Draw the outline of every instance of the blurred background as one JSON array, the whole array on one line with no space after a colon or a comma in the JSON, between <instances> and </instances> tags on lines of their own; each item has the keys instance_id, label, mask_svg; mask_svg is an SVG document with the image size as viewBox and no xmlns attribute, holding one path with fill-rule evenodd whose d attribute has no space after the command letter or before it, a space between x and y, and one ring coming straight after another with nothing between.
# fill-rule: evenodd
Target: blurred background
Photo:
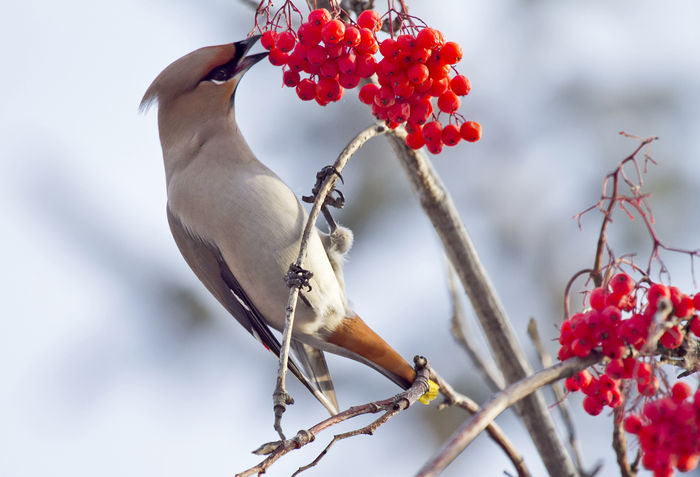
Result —
<instances>
[{"instance_id":1,"label":"blurred background","mask_svg":"<svg viewBox=\"0 0 700 477\"><path fill-rule=\"evenodd\" d=\"M249 451L273 438L271 403L276 363L205 291L179 255L166 224L164 179L155 112L137 114L138 101L154 77L169 63L197 47L242 39L252 27L252 11L245 1L128 0L109 2L27 0L7 3L3 8L0 128L0 193L3 308L0 339L0 476L232 475L259 461ZM617 132L660 137L650 150L656 161L645 178L660 235L670 246L700 248L700 61L700 4L692 0L669 2L495 0L487 1L409 2L412 12L465 49L460 69L474 86L461 111L484 126L483 140L449 149L432 159L455 200L533 366L540 367L525 332L527 320L534 316L551 351L556 353L554 324L561 319L563 288L570 275L592 263L601 216L594 212L584 217L581 232L572 216L599 200L601 178L638 145ZM382 137L359 152L344 174L347 207L336 216L355 231L356 242L346 267L347 290L358 312L406 357L421 353L456 387L482 403L490 394L449 332L450 307L442 248ZM236 102L239 123L254 151L300 195L309 193L317 170L332 161L352 136L372 120L353 92L326 108L298 101L293 91L281 88L281 71L263 61L241 83ZM466 416L462 412L418 405L383 426L375 437L359 437L339 443L309 475L412 475ZM331 356L330 363L342 407L387 397L397 391L393 384L359 364ZM580 397L570 397L587 466L603 462L602 475L617 475L610 443L611 416L586 417L580 410ZM493 443L481 436L443 475L502 475L513 468ZM636 252L643 264L652 245L639 220L631 222L619 215L610 240L617 255ZM324 418L326 412L296 381L290 384L296 403L283 418L289 435ZM508 412L499 419L536 476L545 472L521 424ZM268 475L286 475L312 460L330 438L331 433L274 465ZM689 293L696 292L687 255L663 254L674 284Z\"/></svg>"}]
</instances>

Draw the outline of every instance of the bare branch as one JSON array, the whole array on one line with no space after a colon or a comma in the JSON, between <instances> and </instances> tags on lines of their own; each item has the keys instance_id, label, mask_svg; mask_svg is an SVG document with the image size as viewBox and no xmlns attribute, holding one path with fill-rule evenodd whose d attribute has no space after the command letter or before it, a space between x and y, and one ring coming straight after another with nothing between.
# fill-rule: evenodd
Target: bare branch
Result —
<instances>
[{"instance_id":1,"label":"bare branch","mask_svg":"<svg viewBox=\"0 0 700 477\"><path fill-rule=\"evenodd\" d=\"M623 428L624 406L620 406L614 409L613 436L613 447L615 451L621 477L635 477L636 473L631 468L626 456L627 450L626 439L625 432Z\"/></svg>"},{"instance_id":2,"label":"bare branch","mask_svg":"<svg viewBox=\"0 0 700 477\"><path fill-rule=\"evenodd\" d=\"M471 240L448 193L423 152L410 149L405 144L406 131L398 127L388 137L400 162L409 177L416 195L442 241L450 261L454 264L466 292L474 308L482 328L492 350L498 366L508 383L513 383L531 374L532 370L517 340L501 304L481 263ZM520 415L527 428L550 475L565 476L577 475L576 469L562 442L558 438L553 422L541 393L535 393L519 404Z\"/></svg>"},{"instance_id":3,"label":"bare branch","mask_svg":"<svg viewBox=\"0 0 700 477\"><path fill-rule=\"evenodd\" d=\"M355 406L328 418L307 429L300 430L294 438L263 444L254 453L260 455L269 455L257 465L238 474L234 477L246 477L256 474L264 473L271 465L287 453L304 446L313 441L318 433L336 424L364 414L383 412L386 414L368 426L359 430L351 435L360 435L365 428L375 429L399 412L409 407L429 389L428 382L430 370L426 359L418 356L413 359L416 364L416 379L410 388L388 399L373 402L358 406ZM314 462L318 461L328 452L329 444ZM307 468L316 465L312 462Z\"/></svg>"},{"instance_id":4,"label":"bare branch","mask_svg":"<svg viewBox=\"0 0 700 477\"><path fill-rule=\"evenodd\" d=\"M506 386L502 375L491 360L486 359L487 354L480 349L468 327L465 315L456 286L455 272L452 264L448 261L448 283L453 309L451 324L451 331L456 340L466 352L475 367L479 372L489 388L493 391L501 390Z\"/></svg>"},{"instance_id":5,"label":"bare branch","mask_svg":"<svg viewBox=\"0 0 700 477\"><path fill-rule=\"evenodd\" d=\"M556 365L538 372L531 376L510 385L503 391L496 394L475 414L454 433L422 468L415 476L419 477L426 477L435 476L454 460L500 413L518 401L535 392L540 388L554 381L571 376L599 361L603 358L602 354L595 353L584 359L572 358Z\"/></svg>"},{"instance_id":6,"label":"bare branch","mask_svg":"<svg viewBox=\"0 0 700 477\"><path fill-rule=\"evenodd\" d=\"M578 470L581 475L587 475L583 466L583 460L576 436L576 433L566 397L558 382L552 382L551 388L555 396L556 402L558 403L557 407L561 415L567 431L569 443L575 458ZM534 345L544 369L553 366L553 361L543 344L538 331L536 322L532 317L528 324L527 331Z\"/></svg>"},{"instance_id":7,"label":"bare branch","mask_svg":"<svg viewBox=\"0 0 700 477\"><path fill-rule=\"evenodd\" d=\"M486 428L486 430L490 437L502 448L513 464L520 477L529 477L530 473L525 465L523 457L518 453L513 444L507 437L501 428L494 422L490 422ZM455 391L449 383L431 370L431 378L439 385L441 394L445 397L445 401L439 407L456 406L461 408L472 414L476 413L479 409L478 404L467 396Z\"/></svg>"},{"instance_id":8,"label":"bare branch","mask_svg":"<svg viewBox=\"0 0 700 477\"><path fill-rule=\"evenodd\" d=\"M367 141L373 137L383 134L388 129L382 124L377 123L360 132L345 148L338 157L333 166L337 174L331 174L326 177L317 194L306 223L301 240L299 253L296 262L291 266L299 270L303 269L303 262L306 256L310 237L315 227L316 221L327 196L333 189L340 173L354 153ZM291 398L286 391L285 382L294 317L300 290L300 286L291 286L288 302L285 311L285 324L281 348L277 381L273 397L275 417L275 428L280 436L284 441L284 435L281 428L281 417L290 401Z\"/></svg>"}]
</instances>

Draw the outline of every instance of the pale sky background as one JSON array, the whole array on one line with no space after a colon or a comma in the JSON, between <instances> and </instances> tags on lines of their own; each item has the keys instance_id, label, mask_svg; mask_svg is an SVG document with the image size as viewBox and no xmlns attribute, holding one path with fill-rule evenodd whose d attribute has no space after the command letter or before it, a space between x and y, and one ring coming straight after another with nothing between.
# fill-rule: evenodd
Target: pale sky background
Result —
<instances>
[{"instance_id":1,"label":"pale sky background","mask_svg":"<svg viewBox=\"0 0 700 477\"><path fill-rule=\"evenodd\" d=\"M172 61L197 47L241 40L252 26L252 11L235 0L185 1L25 1L4 4L0 41L4 74L0 78L0 195L3 308L0 338L0 476L230 476L259 461L249 451L273 438L271 400L276 364L205 291L179 256L166 224L164 178L154 112L138 115L137 104L153 78ZM483 124L485 138L476 145L463 144L433 158L458 207L529 356L534 356L524 333L528 317L535 316L546 339L554 338L564 284L575 271L591 265L600 216L588 216L580 233L572 216L598 200L601 178L637 145L617 131L662 138L651 149L656 162L647 179L660 235L673 246L700 248L700 94L700 4L692 0L667 2L475 1L409 2L415 14L462 45L465 53L460 69L473 83L461 112ZM489 393L449 334L449 308L441 248L384 139L377 139L354 158L345 175L348 205L337 217L355 230L356 241L346 268L347 291L359 313L406 357L422 353L458 388L482 403ZM325 108L299 102L291 90L281 88L281 71L264 61L250 72L239 88L236 104L240 124L254 151L301 195L310 191L316 171L333 160L351 136L371 123L370 115L350 91L340 103ZM417 405L370 436L340 442L309 476L412 475L465 417L462 413ZM397 392L392 383L361 365L339 358L330 359L341 407L382 398ZM615 475L609 416L589 417L580 412L580 397L570 398L587 464L604 461L603 475ZM443 475L499 476L513 468L496 446L482 436ZM290 387L297 403L284 415L289 435L322 419L326 411L295 381ZM640 225L618 216L612 238L616 253L648 254L649 242ZM509 414L498 418L537 476L544 471L521 425ZM332 435L325 434L312 446L283 458L267 475L283 476L313 459ZM665 255L676 286L695 293L686 257Z\"/></svg>"}]
</instances>

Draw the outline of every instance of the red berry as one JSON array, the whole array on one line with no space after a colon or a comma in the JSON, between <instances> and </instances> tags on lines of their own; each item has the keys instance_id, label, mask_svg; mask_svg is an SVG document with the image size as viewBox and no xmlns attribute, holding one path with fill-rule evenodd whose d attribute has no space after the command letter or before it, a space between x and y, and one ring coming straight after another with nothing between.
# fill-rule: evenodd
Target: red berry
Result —
<instances>
[{"instance_id":1,"label":"red berry","mask_svg":"<svg viewBox=\"0 0 700 477\"><path fill-rule=\"evenodd\" d=\"M391 38L388 38L381 42L379 46L379 51L383 57L391 61L394 61L399 52L399 49L397 41Z\"/></svg>"},{"instance_id":2,"label":"red berry","mask_svg":"<svg viewBox=\"0 0 700 477\"><path fill-rule=\"evenodd\" d=\"M460 134L459 129L455 124L449 124L443 128L442 133L442 140L446 146L454 146L460 142L461 138Z\"/></svg>"},{"instance_id":3,"label":"red berry","mask_svg":"<svg viewBox=\"0 0 700 477\"><path fill-rule=\"evenodd\" d=\"M460 128L460 133L462 138L470 142L474 142L478 141L481 137L482 133L482 128L480 124L474 121L465 121Z\"/></svg>"},{"instance_id":4,"label":"red berry","mask_svg":"<svg viewBox=\"0 0 700 477\"><path fill-rule=\"evenodd\" d=\"M700 317L696 316L695 315L690 322L690 330L695 336L700 337Z\"/></svg>"},{"instance_id":5,"label":"red berry","mask_svg":"<svg viewBox=\"0 0 700 477\"><path fill-rule=\"evenodd\" d=\"M621 321L621 313L620 309L615 306L610 305L605 307L600 316L605 324L609 326L616 327Z\"/></svg>"},{"instance_id":6,"label":"red berry","mask_svg":"<svg viewBox=\"0 0 700 477\"><path fill-rule=\"evenodd\" d=\"M591 308L598 310L603 310L606 305L606 299L609 292L605 289L601 287L592 290L589 296L589 301Z\"/></svg>"},{"instance_id":7,"label":"red berry","mask_svg":"<svg viewBox=\"0 0 700 477\"><path fill-rule=\"evenodd\" d=\"M431 121L423 126L423 135L425 139L426 143L432 143L441 142L442 138L442 126L440 122L436 121Z\"/></svg>"},{"instance_id":8,"label":"red berry","mask_svg":"<svg viewBox=\"0 0 700 477\"><path fill-rule=\"evenodd\" d=\"M573 377L571 377L565 379L565 388L570 392L574 392L579 391L580 387Z\"/></svg>"},{"instance_id":9,"label":"red berry","mask_svg":"<svg viewBox=\"0 0 700 477\"><path fill-rule=\"evenodd\" d=\"M453 65L459 62L462 58L463 53L461 47L457 43L453 42L447 42L440 51L440 58L442 63L448 65Z\"/></svg>"},{"instance_id":10,"label":"red berry","mask_svg":"<svg viewBox=\"0 0 700 477\"><path fill-rule=\"evenodd\" d=\"M374 74L376 69L376 63L374 57L370 54L361 54L357 55L356 64L356 74L362 78L366 78Z\"/></svg>"},{"instance_id":11,"label":"red berry","mask_svg":"<svg viewBox=\"0 0 700 477\"><path fill-rule=\"evenodd\" d=\"M686 400L691 394L691 389L689 385L683 382L676 382L671 389L671 393L673 401L677 403L680 403Z\"/></svg>"},{"instance_id":12,"label":"red berry","mask_svg":"<svg viewBox=\"0 0 700 477\"><path fill-rule=\"evenodd\" d=\"M446 113L451 114L455 113L459 108L461 102L458 96L452 91L448 90L441 94L438 98L438 106L441 111Z\"/></svg>"},{"instance_id":13,"label":"red berry","mask_svg":"<svg viewBox=\"0 0 700 477\"><path fill-rule=\"evenodd\" d=\"M446 77L439 79L433 79L432 84L429 90L429 94L432 96L439 96L447 90L449 82L448 78Z\"/></svg>"},{"instance_id":14,"label":"red berry","mask_svg":"<svg viewBox=\"0 0 700 477\"><path fill-rule=\"evenodd\" d=\"M309 101L314 99L316 95L316 83L312 80L307 78L300 81L300 83L296 86L296 90L297 94L301 100L305 101Z\"/></svg>"},{"instance_id":15,"label":"red berry","mask_svg":"<svg viewBox=\"0 0 700 477\"><path fill-rule=\"evenodd\" d=\"M695 310L694 308L693 301L690 297L686 295L682 295L679 302L675 305L674 310L674 315L680 318L684 318L688 317L693 314Z\"/></svg>"},{"instance_id":16,"label":"red berry","mask_svg":"<svg viewBox=\"0 0 700 477\"><path fill-rule=\"evenodd\" d=\"M300 43L308 47L311 47L318 44L322 38L320 30L311 24L307 22L302 24L299 28L297 32Z\"/></svg>"},{"instance_id":17,"label":"red berry","mask_svg":"<svg viewBox=\"0 0 700 477\"><path fill-rule=\"evenodd\" d=\"M671 302L674 307L678 305L680 302L683 295L681 291L677 287L673 286L669 286L668 289L669 289L670 297Z\"/></svg>"},{"instance_id":18,"label":"red berry","mask_svg":"<svg viewBox=\"0 0 700 477\"><path fill-rule=\"evenodd\" d=\"M334 19L325 24L322 28L321 32L321 36L323 40L326 45L339 43L344 37L345 31L345 24L341 21L337 19Z\"/></svg>"},{"instance_id":19,"label":"red berry","mask_svg":"<svg viewBox=\"0 0 700 477\"><path fill-rule=\"evenodd\" d=\"M376 39L372 30L365 28L361 28L360 33L361 39L359 44L357 45L356 50L360 53L366 53L373 54L377 52L379 48Z\"/></svg>"},{"instance_id":20,"label":"red berry","mask_svg":"<svg viewBox=\"0 0 700 477\"><path fill-rule=\"evenodd\" d=\"M651 376L651 378L648 382L644 383L638 381L637 386L638 392L643 395L649 397L653 396L659 388L659 379L655 376Z\"/></svg>"},{"instance_id":21,"label":"red berry","mask_svg":"<svg viewBox=\"0 0 700 477\"><path fill-rule=\"evenodd\" d=\"M605 371L607 375L614 379L620 379L624 377L625 373L624 364L622 359L612 359L607 365Z\"/></svg>"},{"instance_id":22,"label":"red berry","mask_svg":"<svg viewBox=\"0 0 700 477\"><path fill-rule=\"evenodd\" d=\"M410 52L410 59L412 63L416 63L425 64L428 60L431 55L431 51L425 48L418 47Z\"/></svg>"},{"instance_id":23,"label":"red berry","mask_svg":"<svg viewBox=\"0 0 700 477\"><path fill-rule=\"evenodd\" d=\"M275 66L282 66L286 64L288 60L289 55L281 50L275 47L270 52L268 58L270 63Z\"/></svg>"},{"instance_id":24,"label":"red berry","mask_svg":"<svg viewBox=\"0 0 700 477\"><path fill-rule=\"evenodd\" d=\"M343 43L347 46L351 47L355 47L359 45L361 40L361 35L359 29L353 26L346 26L345 33L343 39Z\"/></svg>"},{"instance_id":25,"label":"red berry","mask_svg":"<svg viewBox=\"0 0 700 477\"><path fill-rule=\"evenodd\" d=\"M338 58L337 63L338 70L342 73L349 75L354 73L356 69L356 64L357 62L356 55L352 53L346 53Z\"/></svg>"},{"instance_id":26,"label":"red berry","mask_svg":"<svg viewBox=\"0 0 700 477\"><path fill-rule=\"evenodd\" d=\"M429 28L424 28L417 33L416 42L417 46L428 49L433 49L437 47L440 39L436 30Z\"/></svg>"},{"instance_id":27,"label":"red berry","mask_svg":"<svg viewBox=\"0 0 700 477\"><path fill-rule=\"evenodd\" d=\"M700 310L700 292L694 295L693 300L694 307L696 310Z\"/></svg>"},{"instance_id":28,"label":"red berry","mask_svg":"<svg viewBox=\"0 0 700 477\"><path fill-rule=\"evenodd\" d=\"M298 85L301 80L300 75L297 71L291 70L286 70L283 74L283 83L288 87L294 87Z\"/></svg>"},{"instance_id":29,"label":"red berry","mask_svg":"<svg viewBox=\"0 0 700 477\"><path fill-rule=\"evenodd\" d=\"M275 41L275 46L283 52L287 53L293 50L296 43L296 37L292 32L288 30L283 32L278 35Z\"/></svg>"},{"instance_id":30,"label":"red berry","mask_svg":"<svg viewBox=\"0 0 700 477\"><path fill-rule=\"evenodd\" d=\"M647 298L649 305L655 309L657 304L659 300L663 298L670 299L670 290L664 284L655 283L650 286L647 293Z\"/></svg>"},{"instance_id":31,"label":"red berry","mask_svg":"<svg viewBox=\"0 0 700 477\"><path fill-rule=\"evenodd\" d=\"M314 45L308 49L307 55L307 59L309 63L316 66L320 66L326 62L328 58L328 54L326 50L323 46L319 45Z\"/></svg>"},{"instance_id":32,"label":"red berry","mask_svg":"<svg viewBox=\"0 0 700 477\"><path fill-rule=\"evenodd\" d=\"M450 72L450 67L447 65L433 65L427 64L429 69L430 77L434 79L447 79L446 86L449 82L448 76Z\"/></svg>"},{"instance_id":33,"label":"red berry","mask_svg":"<svg viewBox=\"0 0 700 477\"><path fill-rule=\"evenodd\" d=\"M610 285L612 289L615 293L624 294L628 294L634 289L635 283L631 277L625 273L617 273L610 281Z\"/></svg>"},{"instance_id":34,"label":"red berry","mask_svg":"<svg viewBox=\"0 0 700 477\"><path fill-rule=\"evenodd\" d=\"M428 69L425 65L421 64L413 64L407 71L406 73L408 80L415 84L421 84L425 82L429 77L429 73Z\"/></svg>"},{"instance_id":35,"label":"red berry","mask_svg":"<svg viewBox=\"0 0 700 477\"><path fill-rule=\"evenodd\" d=\"M326 78L337 79L339 72L338 65L335 60L329 60L321 65L319 70L321 77Z\"/></svg>"},{"instance_id":36,"label":"red berry","mask_svg":"<svg viewBox=\"0 0 700 477\"><path fill-rule=\"evenodd\" d=\"M409 100L414 93L415 89L413 85L409 82L405 82L394 86L394 91L396 96L404 100Z\"/></svg>"},{"instance_id":37,"label":"red berry","mask_svg":"<svg viewBox=\"0 0 700 477\"><path fill-rule=\"evenodd\" d=\"M341 86L346 89L352 89L358 86L361 78L355 74L351 74L349 75L341 73L339 76L338 80Z\"/></svg>"},{"instance_id":38,"label":"red berry","mask_svg":"<svg viewBox=\"0 0 700 477\"><path fill-rule=\"evenodd\" d=\"M265 31L261 37L260 42L263 48L267 50L271 50L275 45L275 40L278 34L274 31Z\"/></svg>"},{"instance_id":39,"label":"red berry","mask_svg":"<svg viewBox=\"0 0 700 477\"><path fill-rule=\"evenodd\" d=\"M572 341L571 345L571 349L575 356L582 358L587 357L591 352L593 347L593 343L589 340L585 338L577 338Z\"/></svg>"},{"instance_id":40,"label":"red berry","mask_svg":"<svg viewBox=\"0 0 700 477\"><path fill-rule=\"evenodd\" d=\"M681 472L687 472L695 469L697 466L700 459L700 455L696 454L688 454L690 453L680 455L676 464L676 468Z\"/></svg>"},{"instance_id":41,"label":"red berry","mask_svg":"<svg viewBox=\"0 0 700 477\"><path fill-rule=\"evenodd\" d=\"M427 120L433 112L433 107L431 103L427 98L422 101L412 104L411 108L411 112L409 120L417 124L421 125L425 124Z\"/></svg>"},{"instance_id":42,"label":"red berry","mask_svg":"<svg viewBox=\"0 0 700 477\"><path fill-rule=\"evenodd\" d=\"M357 22L360 27L366 28L373 31L379 31L382 26L382 22L380 17L378 13L373 10L365 10L357 17Z\"/></svg>"},{"instance_id":43,"label":"red berry","mask_svg":"<svg viewBox=\"0 0 700 477\"><path fill-rule=\"evenodd\" d=\"M399 49L404 51L413 50L416 46L416 39L413 35L406 34L397 36L397 42Z\"/></svg>"},{"instance_id":44,"label":"red berry","mask_svg":"<svg viewBox=\"0 0 700 477\"><path fill-rule=\"evenodd\" d=\"M587 396L583 401L583 407L586 412L591 415L595 416L601 413L604 407L604 406L598 398L593 396Z\"/></svg>"},{"instance_id":45,"label":"red berry","mask_svg":"<svg viewBox=\"0 0 700 477\"><path fill-rule=\"evenodd\" d=\"M408 118L410 111L410 106L406 103L396 103L389 108L388 115L390 120L399 124L405 122Z\"/></svg>"},{"instance_id":46,"label":"red berry","mask_svg":"<svg viewBox=\"0 0 700 477\"><path fill-rule=\"evenodd\" d=\"M438 154L442 152L443 148L443 144L440 140L436 142L426 142L426 149L433 154Z\"/></svg>"},{"instance_id":47,"label":"red berry","mask_svg":"<svg viewBox=\"0 0 700 477\"><path fill-rule=\"evenodd\" d=\"M385 108L391 107L395 102L395 96L392 88L387 86L381 86L379 91L374 100L375 104Z\"/></svg>"},{"instance_id":48,"label":"red berry","mask_svg":"<svg viewBox=\"0 0 700 477\"><path fill-rule=\"evenodd\" d=\"M624 419L624 428L626 432L633 434L638 434L641 430L643 426L641 419L636 415L630 415Z\"/></svg>"},{"instance_id":49,"label":"red berry","mask_svg":"<svg viewBox=\"0 0 700 477\"><path fill-rule=\"evenodd\" d=\"M457 75L451 79L449 85L451 90L456 94L460 96L466 96L470 91L471 87L469 79L463 75Z\"/></svg>"},{"instance_id":50,"label":"red berry","mask_svg":"<svg viewBox=\"0 0 700 477\"><path fill-rule=\"evenodd\" d=\"M408 134L406 137L406 145L413 149L419 149L425 145L425 140L422 133L422 130L417 130Z\"/></svg>"},{"instance_id":51,"label":"red berry","mask_svg":"<svg viewBox=\"0 0 700 477\"><path fill-rule=\"evenodd\" d=\"M309 23L319 28L319 29L331 20L332 17L330 12L326 8L322 8L313 11L309 13L308 20Z\"/></svg>"},{"instance_id":52,"label":"red berry","mask_svg":"<svg viewBox=\"0 0 700 477\"><path fill-rule=\"evenodd\" d=\"M664 332L660 339L660 343L665 347L669 349L675 349L681 346L684 337L679 327L677 326L673 326Z\"/></svg>"},{"instance_id":53,"label":"red berry","mask_svg":"<svg viewBox=\"0 0 700 477\"><path fill-rule=\"evenodd\" d=\"M343 89L337 80L333 78L321 78L318 83L316 91L316 96L321 98L324 100L332 102L337 101L341 98L343 93Z\"/></svg>"}]
</instances>

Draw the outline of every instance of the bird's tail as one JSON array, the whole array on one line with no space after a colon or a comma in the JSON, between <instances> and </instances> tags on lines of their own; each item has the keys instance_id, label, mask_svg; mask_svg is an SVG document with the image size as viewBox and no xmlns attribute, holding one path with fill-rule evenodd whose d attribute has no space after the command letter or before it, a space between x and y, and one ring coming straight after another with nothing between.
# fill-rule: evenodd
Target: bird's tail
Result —
<instances>
[{"instance_id":1,"label":"bird's tail","mask_svg":"<svg viewBox=\"0 0 700 477\"><path fill-rule=\"evenodd\" d=\"M325 406L333 416L339 412L336 395L324 354L321 350L292 339L291 346L300 364L303 368L308 378L314 389L307 385L316 398Z\"/></svg>"},{"instance_id":2,"label":"bird's tail","mask_svg":"<svg viewBox=\"0 0 700 477\"><path fill-rule=\"evenodd\" d=\"M346 317L340 325L326 338L327 342L341 348L341 350L330 350L367 364L386 376L404 389L409 388L417 376L412 366L388 344L371 329L365 323L359 316L355 315L350 317Z\"/></svg>"}]
</instances>

